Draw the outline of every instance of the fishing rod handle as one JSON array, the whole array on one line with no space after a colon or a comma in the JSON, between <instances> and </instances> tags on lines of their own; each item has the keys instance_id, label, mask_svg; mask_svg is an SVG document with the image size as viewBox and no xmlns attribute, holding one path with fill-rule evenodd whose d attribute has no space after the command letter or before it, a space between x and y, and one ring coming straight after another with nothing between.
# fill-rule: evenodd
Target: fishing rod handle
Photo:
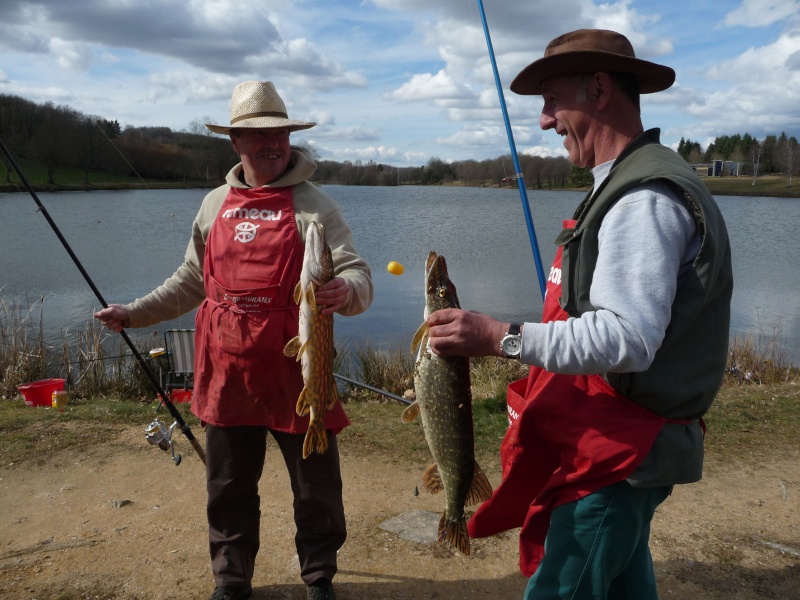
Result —
<instances>
[{"instance_id":1,"label":"fishing rod handle","mask_svg":"<svg viewBox=\"0 0 800 600\"><path fill-rule=\"evenodd\" d=\"M206 464L206 455L204 450L199 441L193 436L189 440L193 448L204 465Z\"/></svg>"}]
</instances>

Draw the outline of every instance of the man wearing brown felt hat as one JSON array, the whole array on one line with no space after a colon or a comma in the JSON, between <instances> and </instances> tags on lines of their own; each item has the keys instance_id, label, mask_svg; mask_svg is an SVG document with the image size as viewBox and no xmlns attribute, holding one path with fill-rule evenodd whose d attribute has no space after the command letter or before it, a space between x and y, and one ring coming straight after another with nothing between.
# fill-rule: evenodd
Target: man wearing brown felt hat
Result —
<instances>
[{"instance_id":1,"label":"man wearing brown felt hat","mask_svg":"<svg viewBox=\"0 0 800 600\"><path fill-rule=\"evenodd\" d=\"M510 85L513 92L544 97L539 126L562 136L572 164L593 170L594 184L556 240L557 247L540 322L509 324L480 313L455 310L436 311L428 319L431 349L439 355L504 356L531 365L530 376L509 385L507 400L512 421L500 450L504 477L490 500L482 504L469 522L470 537L483 537L520 526L520 569L530 578L524 600L658 599L657 585L649 548L650 524L657 507L671 494L674 485L695 482L702 478L704 426L702 419L721 386L727 360L732 279L731 254L725 224L714 200L691 168L674 152L659 143L659 129L644 130L638 97L670 88L676 78L673 69L637 58L627 37L612 31L587 29L564 34L549 42L543 56L523 69Z\"/></svg>"}]
</instances>

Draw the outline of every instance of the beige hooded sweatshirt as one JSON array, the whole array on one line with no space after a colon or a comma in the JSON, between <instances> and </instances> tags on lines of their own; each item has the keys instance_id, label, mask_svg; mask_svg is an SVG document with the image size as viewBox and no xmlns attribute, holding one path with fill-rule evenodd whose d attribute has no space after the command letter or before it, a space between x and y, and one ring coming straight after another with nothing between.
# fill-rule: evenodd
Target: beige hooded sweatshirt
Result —
<instances>
[{"instance_id":1,"label":"beige hooded sweatshirt","mask_svg":"<svg viewBox=\"0 0 800 600\"><path fill-rule=\"evenodd\" d=\"M296 222L299 235L304 240L308 225L313 221L323 224L327 243L331 248L335 274L347 281L350 291L347 304L338 313L347 316L363 313L370 305L373 297L371 273L367 264L356 252L352 242L352 235L339 206L331 197L307 180L316 169L316 165L302 148L293 147L289 166L284 174L266 187L292 187ZM241 163L233 167L226 177L226 183L207 194L194 220L191 238L186 251L183 264L160 286L145 296L125 306L133 328L150 326L163 321L174 319L198 307L204 299L203 268L206 240L229 189L233 187L244 188L249 187L240 180Z\"/></svg>"}]
</instances>

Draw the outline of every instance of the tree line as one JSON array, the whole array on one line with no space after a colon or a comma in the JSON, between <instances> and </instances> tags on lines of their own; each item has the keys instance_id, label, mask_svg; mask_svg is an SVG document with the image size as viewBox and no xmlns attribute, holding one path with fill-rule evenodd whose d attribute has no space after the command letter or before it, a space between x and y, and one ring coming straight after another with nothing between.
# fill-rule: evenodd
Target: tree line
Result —
<instances>
[{"instance_id":1,"label":"tree line","mask_svg":"<svg viewBox=\"0 0 800 600\"><path fill-rule=\"evenodd\" d=\"M783 132L779 135L770 134L759 140L747 133L717 137L704 152L699 142L681 138L677 151L688 163L694 165L711 163L716 160L728 161L739 165L738 175L755 176L769 174L781 174L786 176L790 185L792 176L800 172L800 147L797 139Z\"/></svg>"},{"instance_id":2,"label":"tree line","mask_svg":"<svg viewBox=\"0 0 800 600\"><path fill-rule=\"evenodd\" d=\"M48 102L39 104L15 95L0 94L0 137L16 156L37 163L45 169L48 183L59 184L59 170L78 169L83 173L84 183L88 185L92 174L103 173L112 178L133 177L137 179L155 181L219 183L237 159L228 139L210 132L203 124L209 118L193 120L185 130L174 131L167 127L121 127L117 121L82 113L69 107ZM348 185L424 185L458 183L464 185L517 185L514 164L510 154L491 159L447 162L437 157L429 159L425 165L413 167L397 167L375 162L322 160L311 145L300 142L312 154L318 166L313 178L314 182ZM771 135L760 141L747 134L719 137L704 151L698 142L681 139L677 152L691 164L723 160L741 163L739 174L795 173L799 164L797 139L783 135ZM546 158L520 154L518 160L527 187L539 189L556 189L585 186L591 184L591 173L586 169L576 168L564 157ZM2 156L5 183L11 183L13 174Z\"/></svg>"}]
</instances>

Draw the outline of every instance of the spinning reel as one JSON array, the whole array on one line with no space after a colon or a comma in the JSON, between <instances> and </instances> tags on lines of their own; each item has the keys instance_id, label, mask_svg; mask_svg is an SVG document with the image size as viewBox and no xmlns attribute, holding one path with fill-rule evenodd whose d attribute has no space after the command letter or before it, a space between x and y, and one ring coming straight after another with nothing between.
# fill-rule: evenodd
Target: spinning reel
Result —
<instances>
[{"instance_id":1,"label":"spinning reel","mask_svg":"<svg viewBox=\"0 0 800 600\"><path fill-rule=\"evenodd\" d=\"M145 437L150 444L155 445L166 451L170 451L172 459L176 466L180 465L181 461L181 454L175 454L174 443L172 439L173 430L178 426L177 420L167 429L161 420L156 419L148 425L145 431Z\"/></svg>"}]
</instances>

